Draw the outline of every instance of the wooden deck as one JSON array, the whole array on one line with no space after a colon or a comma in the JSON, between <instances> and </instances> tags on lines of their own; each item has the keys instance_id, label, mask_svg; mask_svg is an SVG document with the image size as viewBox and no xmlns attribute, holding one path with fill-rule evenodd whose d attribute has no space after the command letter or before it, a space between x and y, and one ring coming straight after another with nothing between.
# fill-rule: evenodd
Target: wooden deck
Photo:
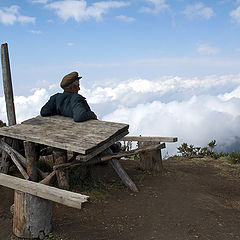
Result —
<instances>
[{"instance_id":1,"label":"wooden deck","mask_svg":"<svg viewBox=\"0 0 240 240\"><path fill-rule=\"evenodd\" d=\"M37 116L37 117L27 120L19 124L13 126L5 127L0 128L0 136L4 136L13 138L23 140L29 141L53 147L76 152L82 154L87 154L93 151L102 147L107 148L109 144L113 141L111 140L118 141L124 136L128 134L129 125L121 123L110 122L97 120L91 120L84 122L75 122L70 118L61 116L57 116L45 117Z\"/></svg>"}]
</instances>

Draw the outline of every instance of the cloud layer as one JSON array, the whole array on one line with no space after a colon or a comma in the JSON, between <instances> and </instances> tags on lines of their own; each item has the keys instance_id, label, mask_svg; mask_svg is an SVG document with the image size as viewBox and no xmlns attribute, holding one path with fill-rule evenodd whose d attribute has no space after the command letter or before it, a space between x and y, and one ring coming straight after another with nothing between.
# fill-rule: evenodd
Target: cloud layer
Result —
<instances>
[{"instance_id":1,"label":"cloud layer","mask_svg":"<svg viewBox=\"0 0 240 240\"><path fill-rule=\"evenodd\" d=\"M240 75L229 75L227 76L211 76L200 79L199 78L185 79L178 77L166 77L155 81L144 79L133 79L114 85L106 87L100 86L89 89L82 87L81 92L87 99L90 105L100 119L104 120L128 123L130 126L130 134L134 135L178 137L179 139L178 143L167 144L167 150L169 154L177 154L176 148L183 142L194 144L196 146L205 146L213 139L217 140L218 148L220 150L230 149L240 137ZM48 90L44 89L35 90L32 95L27 97L21 96L15 96L16 113L18 122L38 115L41 107L54 92L49 88ZM4 98L0 97L0 103L1 107L0 112L0 119L6 121L6 115Z\"/></svg>"}]
</instances>

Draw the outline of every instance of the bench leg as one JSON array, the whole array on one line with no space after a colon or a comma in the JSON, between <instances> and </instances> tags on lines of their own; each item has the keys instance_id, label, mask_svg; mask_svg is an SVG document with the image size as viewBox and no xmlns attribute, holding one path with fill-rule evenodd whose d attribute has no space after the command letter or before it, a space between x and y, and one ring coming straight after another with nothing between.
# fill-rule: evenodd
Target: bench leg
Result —
<instances>
[{"instance_id":1,"label":"bench leg","mask_svg":"<svg viewBox=\"0 0 240 240\"><path fill-rule=\"evenodd\" d=\"M111 165L117 173L125 185L131 189L132 191L137 192L138 192L138 190L135 184L128 175L122 167L118 159L114 158L109 161Z\"/></svg>"}]
</instances>

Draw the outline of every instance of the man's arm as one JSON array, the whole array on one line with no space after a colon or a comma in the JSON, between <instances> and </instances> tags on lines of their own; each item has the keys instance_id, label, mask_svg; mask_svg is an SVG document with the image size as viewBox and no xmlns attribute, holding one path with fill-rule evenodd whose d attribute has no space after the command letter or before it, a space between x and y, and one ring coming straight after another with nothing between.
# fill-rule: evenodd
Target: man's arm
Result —
<instances>
[{"instance_id":1,"label":"man's arm","mask_svg":"<svg viewBox=\"0 0 240 240\"><path fill-rule=\"evenodd\" d=\"M50 116L55 115L57 114L56 105L56 96L58 94L56 94L52 96L51 96L47 103L41 108L40 115L44 117L45 116Z\"/></svg>"},{"instance_id":2,"label":"man's arm","mask_svg":"<svg viewBox=\"0 0 240 240\"><path fill-rule=\"evenodd\" d=\"M73 120L76 122L81 122L86 121L92 119L97 119L97 118L96 114L92 111L91 110L87 102L84 97L83 97L79 95L78 96L74 96L71 103L72 105L73 116Z\"/></svg>"}]
</instances>

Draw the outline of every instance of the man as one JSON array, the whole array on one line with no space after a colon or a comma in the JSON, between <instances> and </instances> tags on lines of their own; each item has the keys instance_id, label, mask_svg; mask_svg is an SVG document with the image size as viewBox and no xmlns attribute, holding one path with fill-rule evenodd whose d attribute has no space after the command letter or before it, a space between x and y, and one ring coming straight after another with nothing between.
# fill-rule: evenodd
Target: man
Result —
<instances>
[{"instance_id":1,"label":"man","mask_svg":"<svg viewBox=\"0 0 240 240\"><path fill-rule=\"evenodd\" d=\"M65 89L63 93L58 93L50 97L49 101L42 107L40 114L44 117L45 116L60 115L73 118L74 122L81 122L92 119L97 119L96 115L90 108L86 100L82 95L78 94L78 92L80 89L79 85L79 81L82 77L78 76L78 72L72 72L64 76L60 84L61 88Z\"/></svg>"}]
</instances>

